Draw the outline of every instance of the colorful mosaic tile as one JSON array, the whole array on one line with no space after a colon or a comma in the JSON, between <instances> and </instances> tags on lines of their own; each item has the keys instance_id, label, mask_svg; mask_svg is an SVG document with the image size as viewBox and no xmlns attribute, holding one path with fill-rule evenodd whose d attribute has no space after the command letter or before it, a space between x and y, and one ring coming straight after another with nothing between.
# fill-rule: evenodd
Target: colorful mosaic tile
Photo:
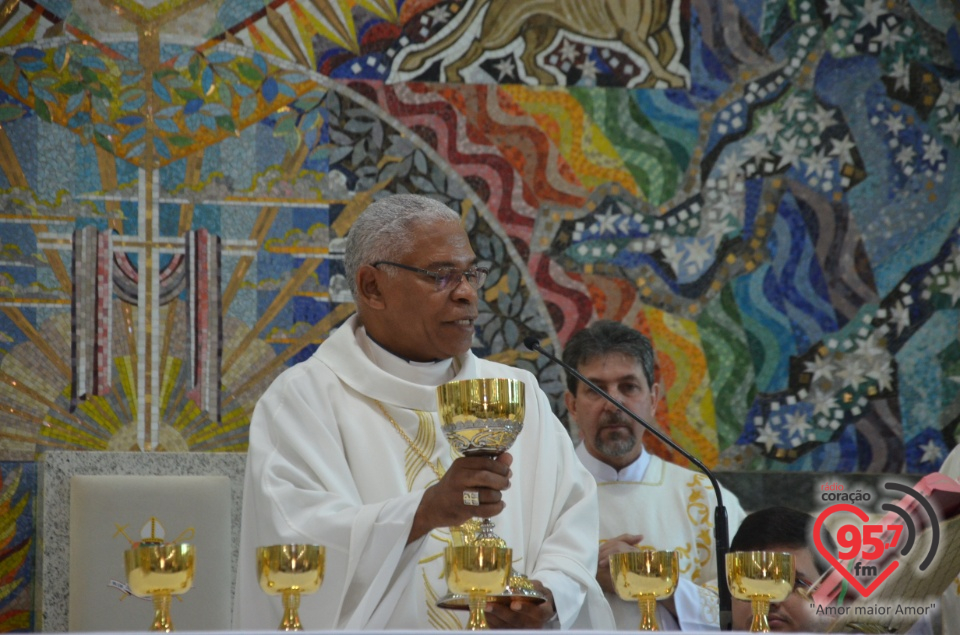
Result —
<instances>
[{"instance_id":1,"label":"colorful mosaic tile","mask_svg":"<svg viewBox=\"0 0 960 635\"><path fill-rule=\"evenodd\" d=\"M593 318L622 319L654 339L665 397L657 421L710 464L732 469L915 472L934 471L960 436L957 329L960 271L956 177L960 124L956 14L949 3L866 0L715 3L661 0L627 15L635 0L605 0L588 16L579 0L280 0L276 2L47 2L20 0L0 12L0 459L28 467L43 449L241 451L256 398L279 372L309 355L353 310L342 267L344 235L367 202L392 192L427 192L461 213L479 256L492 266L475 343L477 352L531 369L563 414L560 372L519 344L531 333L557 349ZM0 569L10 574L17 556L4 554ZM4 486L25 476L3 467Z\"/></svg>"}]
</instances>

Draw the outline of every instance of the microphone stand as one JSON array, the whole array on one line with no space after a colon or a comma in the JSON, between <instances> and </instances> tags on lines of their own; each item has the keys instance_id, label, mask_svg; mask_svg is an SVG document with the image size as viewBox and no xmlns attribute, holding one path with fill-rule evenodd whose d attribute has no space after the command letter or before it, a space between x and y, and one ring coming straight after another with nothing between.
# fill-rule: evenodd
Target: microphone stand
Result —
<instances>
[{"instance_id":1,"label":"microphone stand","mask_svg":"<svg viewBox=\"0 0 960 635\"><path fill-rule=\"evenodd\" d=\"M732 601L726 577L726 566L725 557L730 545L727 511L723 504L721 490L719 482L711 470L706 467L701 461L664 434L596 385L574 368L541 347L538 339L534 336L528 336L523 342L526 348L538 352L562 367L573 376L642 426L663 442L686 458L708 477L714 489L717 500L714 517L715 556L718 577L719 621L720 629L727 631L732 630Z\"/></svg>"}]
</instances>

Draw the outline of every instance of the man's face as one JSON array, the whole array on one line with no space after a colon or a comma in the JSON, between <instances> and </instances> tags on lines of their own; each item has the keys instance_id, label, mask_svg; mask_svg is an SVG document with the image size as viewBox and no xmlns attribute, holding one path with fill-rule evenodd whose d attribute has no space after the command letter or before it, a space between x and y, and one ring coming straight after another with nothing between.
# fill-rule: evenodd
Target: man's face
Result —
<instances>
[{"instance_id":1,"label":"man's face","mask_svg":"<svg viewBox=\"0 0 960 635\"><path fill-rule=\"evenodd\" d=\"M464 278L442 291L437 291L435 279L423 274L385 265L374 268L383 303L376 321L380 326L374 336L377 341L395 354L414 361L427 361L445 359L464 354L470 349L474 333L474 324L478 314L478 294ZM476 256L461 225L454 221L434 221L419 224L415 229L411 246L397 261L401 264L432 271L448 268L466 270L475 264Z\"/></svg>"},{"instance_id":2,"label":"man's face","mask_svg":"<svg viewBox=\"0 0 960 635\"><path fill-rule=\"evenodd\" d=\"M811 601L798 594L796 586L784 602L769 605L768 619L771 631L788 632L819 632L824 630L824 625L811 606ZM786 552L794 554L796 576L808 585L820 577L815 565L812 553L808 548L795 548L775 546L768 551ZM751 601L733 599L732 604L733 630L749 631L752 620Z\"/></svg>"},{"instance_id":3,"label":"man's face","mask_svg":"<svg viewBox=\"0 0 960 635\"><path fill-rule=\"evenodd\" d=\"M576 394L566 393L565 397L567 409L578 426L581 438L589 454L619 470L636 460L642 449L643 427L581 382L578 382ZM649 386L639 361L623 353L611 353L585 361L577 368L579 372L647 422L653 424L659 394L657 388Z\"/></svg>"}]
</instances>

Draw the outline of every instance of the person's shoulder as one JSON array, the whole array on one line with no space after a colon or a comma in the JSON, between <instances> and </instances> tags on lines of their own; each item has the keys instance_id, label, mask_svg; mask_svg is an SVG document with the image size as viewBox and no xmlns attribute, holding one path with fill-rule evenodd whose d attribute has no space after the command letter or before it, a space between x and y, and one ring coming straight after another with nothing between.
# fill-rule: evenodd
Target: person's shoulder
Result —
<instances>
[{"instance_id":1,"label":"person's shoulder","mask_svg":"<svg viewBox=\"0 0 960 635\"><path fill-rule=\"evenodd\" d=\"M478 357L476 359L477 367L483 377L500 377L518 379L527 383L539 387L539 383L535 375L527 370L499 362Z\"/></svg>"},{"instance_id":2,"label":"person's shoulder","mask_svg":"<svg viewBox=\"0 0 960 635\"><path fill-rule=\"evenodd\" d=\"M692 488L710 488L710 481L701 471L684 466L665 459L654 454L650 455L650 464L647 468L648 472L655 472L659 465L662 482L676 488L678 495L686 496L687 491Z\"/></svg>"},{"instance_id":3,"label":"person's shoulder","mask_svg":"<svg viewBox=\"0 0 960 635\"><path fill-rule=\"evenodd\" d=\"M293 389L305 384L315 387L318 381L322 381L327 377L333 378L336 374L328 365L321 360L318 349L309 357L285 369L272 381L265 394Z\"/></svg>"},{"instance_id":4,"label":"person's shoulder","mask_svg":"<svg viewBox=\"0 0 960 635\"><path fill-rule=\"evenodd\" d=\"M664 472L673 474L669 478L687 478L694 477L697 483L708 489L713 490L712 483L709 476L701 470L695 468L684 466L652 456L650 461L657 460L663 460ZM739 503L737 496L720 482L725 505L729 499Z\"/></svg>"},{"instance_id":5,"label":"person's shoulder","mask_svg":"<svg viewBox=\"0 0 960 635\"><path fill-rule=\"evenodd\" d=\"M662 458L652 453L650 460L652 465L657 461L662 462L664 471L672 473L679 476L681 475L687 477L699 475L703 476L703 471L698 470L687 467Z\"/></svg>"},{"instance_id":6,"label":"person's shoulder","mask_svg":"<svg viewBox=\"0 0 960 635\"><path fill-rule=\"evenodd\" d=\"M938 471L952 478L960 478L960 445L958 443L948 455Z\"/></svg>"}]
</instances>

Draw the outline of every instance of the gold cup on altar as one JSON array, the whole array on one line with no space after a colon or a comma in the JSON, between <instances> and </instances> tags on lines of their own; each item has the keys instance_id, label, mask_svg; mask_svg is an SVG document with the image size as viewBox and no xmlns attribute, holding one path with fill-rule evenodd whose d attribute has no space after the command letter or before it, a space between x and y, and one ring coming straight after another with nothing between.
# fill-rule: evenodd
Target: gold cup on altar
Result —
<instances>
[{"instance_id":1,"label":"gold cup on altar","mask_svg":"<svg viewBox=\"0 0 960 635\"><path fill-rule=\"evenodd\" d=\"M726 553L727 580L732 598L751 601L752 617L750 632L769 632L768 612L771 603L783 602L792 591L795 583L795 560L793 554L782 552L754 551L741 551Z\"/></svg>"},{"instance_id":2,"label":"gold cup on altar","mask_svg":"<svg viewBox=\"0 0 960 635\"><path fill-rule=\"evenodd\" d=\"M507 605L518 602L536 605L546 601L545 595L536 588L531 580L524 574L512 568L503 593L488 596L487 601ZM452 542L452 546L464 546L471 545L476 543L480 523L480 519L474 518L458 526L450 528ZM458 610L469 610L469 596L449 591L446 595L437 600L436 604L439 608ZM481 541L481 544L487 544L491 546L506 547L505 541L496 537L493 541Z\"/></svg>"},{"instance_id":3,"label":"gold cup on altar","mask_svg":"<svg viewBox=\"0 0 960 635\"><path fill-rule=\"evenodd\" d=\"M317 545L295 544L282 544L256 548L258 582L262 590L269 595L282 595L283 615L278 631L303 631L298 612L301 595L315 593L321 586L325 570L325 548Z\"/></svg>"},{"instance_id":4,"label":"gold cup on altar","mask_svg":"<svg viewBox=\"0 0 960 635\"><path fill-rule=\"evenodd\" d=\"M149 630L169 632L174 631L170 613L172 596L185 593L192 587L195 570L195 553L193 544L183 543L143 543L124 552L124 559L127 582L133 595L142 598L152 598L154 605L154 621Z\"/></svg>"},{"instance_id":5,"label":"gold cup on altar","mask_svg":"<svg viewBox=\"0 0 960 635\"><path fill-rule=\"evenodd\" d=\"M522 429L525 409L525 398L524 385L520 380L499 378L461 380L447 383L437 387L437 399L442 431L454 449L464 456L488 456L493 458L508 450L513 444ZM494 523L485 517L479 521L479 530L476 540L503 547L507 546L493 532Z\"/></svg>"},{"instance_id":6,"label":"gold cup on altar","mask_svg":"<svg viewBox=\"0 0 960 635\"><path fill-rule=\"evenodd\" d=\"M645 550L617 553L610 556L610 565L612 580L617 593L622 599L637 601L641 615L638 630L649 631L661 630L656 617L656 601L672 596L677 586L679 573L679 559L676 551L658 551L650 549Z\"/></svg>"},{"instance_id":7,"label":"gold cup on altar","mask_svg":"<svg viewBox=\"0 0 960 635\"><path fill-rule=\"evenodd\" d=\"M545 595L537 589L526 575L512 570L503 591L497 594L487 595L487 601L503 605L508 605L518 602L534 605L539 605L546 601ZM470 601L468 596L448 590L447 594L437 600L436 605L441 608L455 610L470 610Z\"/></svg>"},{"instance_id":8,"label":"gold cup on altar","mask_svg":"<svg viewBox=\"0 0 960 635\"><path fill-rule=\"evenodd\" d=\"M503 593L510 575L512 560L512 550L508 548L479 544L447 547L444 552L444 574L449 590L453 593L468 598L470 614L467 626L467 630L485 630L489 628L485 616L484 610L488 597Z\"/></svg>"}]
</instances>

